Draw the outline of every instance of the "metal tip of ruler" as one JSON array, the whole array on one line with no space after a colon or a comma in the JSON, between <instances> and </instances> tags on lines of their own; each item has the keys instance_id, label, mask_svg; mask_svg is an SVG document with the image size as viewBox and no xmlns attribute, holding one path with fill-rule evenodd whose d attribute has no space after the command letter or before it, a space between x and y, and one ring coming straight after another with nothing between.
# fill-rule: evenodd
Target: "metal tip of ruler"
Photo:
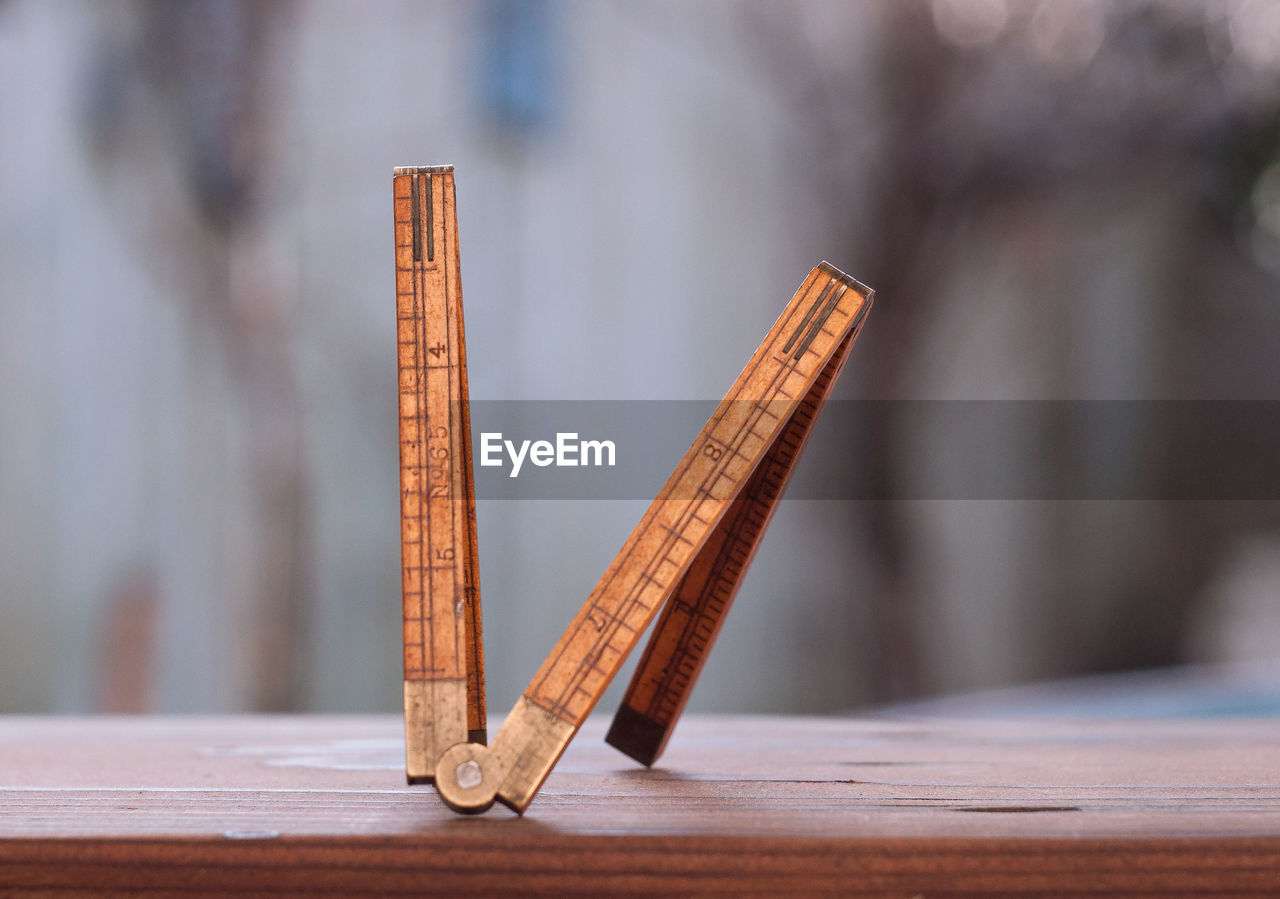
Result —
<instances>
[{"instance_id":1,"label":"metal tip of ruler","mask_svg":"<svg viewBox=\"0 0 1280 899\"><path fill-rule=\"evenodd\" d=\"M442 165L428 166L417 166L395 167L393 170L393 177L398 176L412 174L441 174L454 172L454 167L451 163Z\"/></svg>"},{"instance_id":2,"label":"metal tip of ruler","mask_svg":"<svg viewBox=\"0 0 1280 899\"><path fill-rule=\"evenodd\" d=\"M819 263L818 268L837 279L864 296L869 297L874 294L874 290L851 276L845 273L827 261L824 260Z\"/></svg>"}]
</instances>

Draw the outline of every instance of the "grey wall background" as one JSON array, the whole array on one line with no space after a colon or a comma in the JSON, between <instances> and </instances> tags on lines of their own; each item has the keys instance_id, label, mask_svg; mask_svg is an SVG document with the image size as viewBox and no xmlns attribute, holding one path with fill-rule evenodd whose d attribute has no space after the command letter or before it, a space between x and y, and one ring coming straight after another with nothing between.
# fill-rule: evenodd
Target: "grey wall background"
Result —
<instances>
[{"instance_id":1,"label":"grey wall background","mask_svg":"<svg viewBox=\"0 0 1280 899\"><path fill-rule=\"evenodd\" d=\"M456 163L472 394L477 399L716 399L812 264L825 257L878 289L878 304L841 387L841 396L883 399L1280 399L1280 4L1273 2L699 2L96 2L0 1L0 711L394 710L399 700L398 528L389 175L393 165ZM884 496L860 501L784 503L692 703L697 709L804 712L1097 671L1280 655L1280 509L1271 495L1230 502L930 500L928 486L965 430L929 433L907 418L835 455L872 473ZM643 502L486 502L478 509L491 710L508 708L641 513ZM1088 435L1094 469L1123 479L1153 443L1191 472L1213 456L1121 422ZM1052 467L1055 448L1012 442L997 464ZM1259 427L1274 433L1277 415L1260 403Z\"/></svg>"}]
</instances>

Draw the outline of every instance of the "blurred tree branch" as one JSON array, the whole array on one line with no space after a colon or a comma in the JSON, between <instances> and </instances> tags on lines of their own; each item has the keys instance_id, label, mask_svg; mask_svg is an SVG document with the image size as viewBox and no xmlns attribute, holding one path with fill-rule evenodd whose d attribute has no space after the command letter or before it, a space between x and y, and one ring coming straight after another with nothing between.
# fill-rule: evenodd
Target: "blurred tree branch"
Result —
<instances>
[{"instance_id":1,"label":"blurred tree branch","mask_svg":"<svg viewBox=\"0 0 1280 899\"><path fill-rule=\"evenodd\" d=\"M224 559L226 565L245 567L231 581L251 584L252 619L244 625L242 657L247 660L251 708L264 711L297 708L303 697L299 635L304 630L302 523L305 503L298 398L288 351L297 302L272 253L269 190L278 189L277 102L292 3L230 3L223 0L138 0L124 7L114 40L103 41L86 74L83 129L123 221L189 315L216 328L237 379L238 398L247 421L253 499L249 556ZM132 191L129 185L172 181L180 191Z\"/></svg>"},{"instance_id":2,"label":"blurred tree branch","mask_svg":"<svg viewBox=\"0 0 1280 899\"><path fill-rule=\"evenodd\" d=\"M848 210L845 228L859 275L878 289L874 336L859 348L860 393L874 399L903 397L946 296L957 250L980 223L1001 222L1009 232L1041 229L1043 252L1053 253L1091 223L1063 218L1068 203L1076 212L1167 193L1185 218L1176 231L1203 246L1191 254L1178 244L1169 247L1163 297L1132 297L1197 316L1237 318L1222 295L1207 310L1202 267L1212 258L1227 270L1257 267L1250 251L1259 179L1280 154L1280 45L1268 56L1241 52L1242 16L1269 14L1257 4L1219 5L1163 0L1129 3L890 0L860 7L856 16L830 5L754 4L743 9L749 40L798 116L811 126L803 170L833 210ZM1178 661L1192 606L1228 535L1276 519L1269 506L1250 517L1181 503L1150 557L1132 562L1143 570L1138 579L1112 571L1118 592L1108 639L1080 654L1081 670ZM909 566L924 564L904 531L904 506L887 500L904 475L893 421L869 428L867 441L851 449L849 464L867 469L869 482L883 485L885 501L858 504L863 526L880 566L870 676L874 699L892 699L940 686L926 683L920 641L924 613L904 581ZM1254 311L1271 330L1247 327L1233 335L1256 362L1250 369L1280 377L1273 351L1279 307ZM1178 365L1178 346L1168 346L1157 389L1177 395L1199 395L1205 373ZM1275 380L1241 380L1243 372L1219 372L1217 388L1233 395L1274 391ZM1070 606L1078 583L1064 570L1057 603ZM1018 263L1051 278L1056 265L1031 255ZM1175 463L1191 471L1214 460L1182 454ZM859 174L873 185L870 205L861 201ZM877 114L868 114L868 83L874 85ZM859 28L873 31L875 42L857 40ZM1046 447L1042 464L1053 465L1053 447ZM870 63L855 52L870 43ZM1056 524L1070 540L1071 521Z\"/></svg>"}]
</instances>

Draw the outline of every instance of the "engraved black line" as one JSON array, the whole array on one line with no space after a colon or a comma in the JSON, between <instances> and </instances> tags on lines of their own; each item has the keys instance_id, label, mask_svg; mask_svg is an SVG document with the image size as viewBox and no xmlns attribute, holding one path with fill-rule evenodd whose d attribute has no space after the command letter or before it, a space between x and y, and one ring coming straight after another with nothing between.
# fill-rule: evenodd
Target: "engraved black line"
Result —
<instances>
[{"instance_id":1,"label":"engraved black line","mask_svg":"<svg viewBox=\"0 0 1280 899\"><path fill-rule=\"evenodd\" d=\"M419 193L419 175L411 175L411 212L413 243L413 259L416 263L421 261L422 251L422 229Z\"/></svg>"},{"instance_id":2,"label":"engraved black line","mask_svg":"<svg viewBox=\"0 0 1280 899\"><path fill-rule=\"evenodd\" d=\"M847 288L842 284L833 294L811 326L809 331L794 353L793 358L799 360L813 342L843 295Z\"/></svg>"},{"instance_id":3,"label":"engraved black line","mask_svg":"<svg viewBox=\"0 0 1280 899\"><path fill-rule=\"evenodd\" d=\"M425 179L426 233L426 257L428 261L434 261L434 227L433 223L434 207L432 183L434 179L428 174Z\"/></svg>"},{"instance_id":4,"label":"engraved black line","mask_svg":"<svg viewBox=\"0 0 1280 899\"><path fill-rule=\"evenodd\" d=\"M821 306L833 289L835 281L828 281L827 285L807 311L797 327L781 350L785 356L795 344L817 310Z\"/></svg>"}]
</instances>

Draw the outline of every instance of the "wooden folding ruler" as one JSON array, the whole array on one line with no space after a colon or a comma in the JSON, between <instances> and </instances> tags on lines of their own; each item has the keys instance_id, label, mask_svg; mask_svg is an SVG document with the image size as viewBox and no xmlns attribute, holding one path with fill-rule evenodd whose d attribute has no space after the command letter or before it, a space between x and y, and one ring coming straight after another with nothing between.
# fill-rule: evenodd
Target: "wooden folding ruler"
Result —
<instances>
[{"instance_id":1,"label":"wooden folding ruler","mask_svg":"<svg viewBox=\"0 0 1280 899\"><path fill-rule=\"evenodd\" d=\"M606 739L647 766L661 754L827 397L873 302L871 290L823 261L810 272L622 547L489 745L486 740L474 496L453 168L444 166L394 169L399 382L406 748L406 770L410 783L433 782L446 804L462 813L482 812L497 800L522 814L656 613L662 613Z\"/></svg>"}]
</instances>

